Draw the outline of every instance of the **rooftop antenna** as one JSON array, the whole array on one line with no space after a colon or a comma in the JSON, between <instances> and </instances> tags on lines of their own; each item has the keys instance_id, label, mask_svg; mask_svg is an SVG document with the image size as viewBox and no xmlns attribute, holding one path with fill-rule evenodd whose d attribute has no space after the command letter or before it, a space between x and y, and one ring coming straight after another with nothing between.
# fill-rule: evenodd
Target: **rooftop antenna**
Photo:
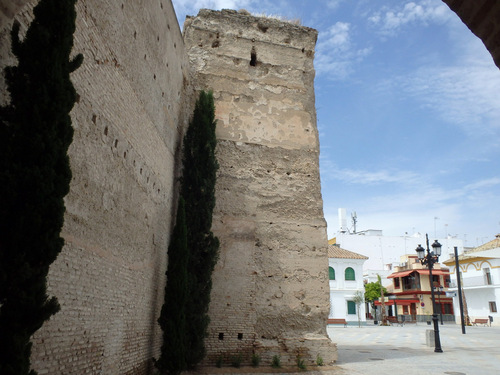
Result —
<instances>
[{"instance_id":1,"label":"rooftop antenna","mask_svg":"<svg viewBox=\"0 0 500 375\"><path fill-rule=\"evenodd\" d=\"M356 229L357 217L355 210L351 215L353 226L353 231L354 235L356 233Z\"/></svg>"}]
</instances>

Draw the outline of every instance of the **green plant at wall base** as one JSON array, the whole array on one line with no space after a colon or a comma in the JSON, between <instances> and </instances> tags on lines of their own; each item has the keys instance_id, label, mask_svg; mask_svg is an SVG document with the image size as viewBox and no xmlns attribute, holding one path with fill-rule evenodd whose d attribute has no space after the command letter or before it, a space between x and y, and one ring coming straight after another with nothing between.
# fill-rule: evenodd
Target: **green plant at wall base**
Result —
<instances>
[{"instance_id":1,"label":"green plant at wall base","mask_svg":"<svg viewBox=\"0 0 500 375\"><path fill-rule=\"evenodd\" d=\"M317 365L319 366L323 366L324 364L323 358L319 355L317 355L316 362Z\"/></svg>"},{"instance_id":2,"label":"green plant at wall base","mask_svg":"<svg viewBox=\"0 0 500 375\"><path fill-rule=\"evenodd\" d=\"M272 359L271 367L272 366L274 368L281 368L281 363L280 356L278 355L274 355Z\"/></svg>"},{"instance_id":3,"label":"green plant at wall base","mask_svg":"<svg viewBox=\"0 0 500 375\"><path fill-rule=\"evenodd\" d=\"M158 322L163 332L163 341L160 358L155 363L156 368L163 374L178 375L187 368L186 355L188 349L186 331L186 310L188 295L188 278L187 267L189 255L187 244L187 232L185 218L185 204L182 195L179 199L176 221L168 250L168 254L167 285L166 283L164 302Z\"/></svg>"},{"instance_id":4,"label":"green plant at wall base","mask_svg":"<svg viewBox=\"0 0 500 375\"><path fill-rule=\"evenodd\" d=\"M20 26L16 21L11 31L12 51L18 62L16 66L6 67L4 71L7 90L10 96L10 103L0 108L0 345L0 375L35 375L36 371L30 370L31 336L53 315L59 311L60 307L56 297L47 296L47 276L50 266L61 251L65 241L60 236L64 220L65 205L63 200L68 192L72 175L67 152L73 138L73 131L70 114L76 100L76 93L69 75L80 66L83 60L82 54L70 59L75 28L75 0L40 0L33 10L34 17L23 40L18 39Z\"/></svg>"},{"instance_id":5,"label":"green plant at wall base","mask_svg":"<svg viewBox=\"0 0 500 375\"><path fill-rule=\"evenodd\" d=\"M221 355L217 358L216 362L216 366L217 368L221 368L223 363L223 356Z\"/></svg>"},{"instance_id":6,"label":"green plant at wall base","mask_svg":"<svg viewBox=\"0 0 500 375\"><path fill-rule=\"evenodd\" d=\"M208 312L212 285L212 273L218 258L219 241L211 231L213 210L215 205L215 193L216 173L218 165L215 155L216 142L215 127L215 109L212 93L202 91L196 103L192 120L184 138L183 161L184 170L182 179L181 194L186 202L186 220L188 239L188 247L190 255L188 266L189 282L189 298L187 303L186 318L189 323L187 332L188 344L187 363L189 368L194 368L204 357L206 353L204 340L207 335L207 330L209 322Z\"/></svg>"},{"instance_id":7,"label":"green plant at wall base","mask_svg":"<svg viewBox=\"0 0 500 375\"><path fill-rule=\"evenodd\" d=\"M251 362L253 367L258 367L260 363L261 359L261 358L258 354L254 353L252 355Z\"/></svg>"},{"instance_id":8,"label":"green plant at wall base","mask_svg":"<svg viewBox=\"0 0 500 375\"><path fill-rule=\"evenodd\" d=\"M306 367L304 359L303 359L299 356L298 355L296 359L297 367L302 370L306 370Z\"/></svg>"},{"instance_id":9,"label":"green plant at wall base","mask_svg":"<svg viewBox=\"0 0 500 375\"><path fill-rule=\"evenodd\" d=\"M233 367L238 368L240 367L243 360L242 354L240 352L238 355L234 355L231 359L231 364Z\"/></svg>"}]
</instances>

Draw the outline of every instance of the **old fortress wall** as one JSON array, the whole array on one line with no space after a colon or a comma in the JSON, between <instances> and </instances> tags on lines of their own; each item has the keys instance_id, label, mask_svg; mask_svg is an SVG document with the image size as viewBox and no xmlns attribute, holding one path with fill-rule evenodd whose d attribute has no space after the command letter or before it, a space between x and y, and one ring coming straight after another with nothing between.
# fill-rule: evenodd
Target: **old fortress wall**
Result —
<instances>
[{"instance_id":1,"label":"old fortress wall","mask_svg":"<svg viewBox=\"0 0 500 375\"><path fill-rule=\"evenodd\" d=\"M197 88L213 88L216 107L219 171L217 182L213 231L221 240L220 258L215 272L210 313L212 321L207 341L212 351L207 360L213 364L220 353L226 357L240 353L249 361L254 350L269 364L273 355L280 354L284 363L295 364L297 355L314 360L320 354L328 363L336 359L336 350L326 335L325 321L328 311L327 245L326 226L323 214L319 174L319 148L314 101L314 76L313 59L317 34L316 30L269 18L257 18L241 12L225 10L221 12L202 10L197 17L187 19L184 26L186 48L195 77L193 81Z\"/></svg>"},{"instance_id":2,"label":"old fortress wall","mask_svg":"<svg viewBox=\"0 0 500 375\"><path fill-rule=\"evenodd\" d=\"M32 358L33 366L42 374L147 374L151 365L151 358L159 354L162 334L157 322L163 302L168 241L171 230L180 142L192 109L193 98L189 83L189 71L181 33L170 1L143 1L79 0L77 4L77 20L73 51L84 53L84 64L71 76L80 99L71 112L75 134L69 151L73 178L66 200L66 216L62 235L67 243L50 270L48 292L58 297L62 309L35 335ZM11 19L1 33L1 67L13 63L6 37L11 25ZM34 1L28 1L16 16L24 27L31 21Z\"/></svg>"},{"instance_id":3,"label":"old fortress wall","mask_svg":"<svg viewBox=\"0 0 500 375\"><path fill-rule=\"evenodd\" d=\"M184 40L170 0L140 1L78 0L74 51L84 53L84 65L71 76L80 97L72 112L75 137L69 153L74 177L66 201L67 209L63 231L66 245L49 273L49 292L58 297L62 308L34 337L32 364L40 374L149 374L152 367L151 358L159 354L162 334L156 322L163 300L168 245L175 205L181 140L192 112L196 89L213 89L216 104L219 169L213 230L221 240L220 258L214 274L207 364L213 364L216 358L241 353L246 363L251 353L258 352L267 363L273 354L281 354L283 362L293 362L298 354L311 362L319 353L327 363L336 359L336 347L326 338L325 327L328 305L326 224L323 218L318 162L319 147L314 104L314 50L317 34L315 30L272 19L253 17L243 12L202 10L197 17L187 19ZM489 0L444 0L484 42L498 64L498 4ZM8 33L14 18L21 22L23 31L32 19L33 0L3 0L0 9L0 69L15 62L10 54ZM7 100L4 84L0 79L0 103Z\"/></svg>"}]
</instances>

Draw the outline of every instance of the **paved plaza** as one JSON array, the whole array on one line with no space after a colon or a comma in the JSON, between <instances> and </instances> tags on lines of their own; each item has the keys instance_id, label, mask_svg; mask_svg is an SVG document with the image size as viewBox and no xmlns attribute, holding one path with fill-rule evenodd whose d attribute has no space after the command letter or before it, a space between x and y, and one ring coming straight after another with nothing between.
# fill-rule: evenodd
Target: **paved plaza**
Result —
<instances>
[{"instance_id":1,"label":"paved plaza","mask_svg":"<svg viewBox=\"0 0 500 375\"><path fill-rule=\"evenodd\" d=\"M331 371L331 375L358 374L382 375L397 374L411 375L416 374L477 375L495 375L500 374L500 327L471 326L466 328L466 334L462 334L461 325L447 324L439 326L443 353L434 353L434 346L430 347L426 345L426 331L433 327L422 323L402 326L380 326L370 325L358 327L354 326L329 326L327 330L329 335L338 346L339 359L336 365L338 371Z\"/></svg>"}]
</instances>

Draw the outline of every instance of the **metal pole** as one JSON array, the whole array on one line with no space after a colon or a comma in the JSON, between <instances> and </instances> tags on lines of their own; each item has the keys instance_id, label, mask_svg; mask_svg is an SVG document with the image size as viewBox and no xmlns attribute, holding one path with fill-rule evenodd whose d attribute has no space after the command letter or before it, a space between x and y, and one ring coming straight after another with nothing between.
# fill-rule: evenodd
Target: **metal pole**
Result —
<instances>
[{"instance_id":1,"label":"metal pole","mask_svg":"<svg viewBox=\"0 0 500 375\"><path fill-rule=\"evenodd\" d=\"M442 291L441 290L442 287L439 287L438 297L438 301L440 314L440 322L442 326L443 324L443 319L442 310L442 306L440 300L440 296Z\"/></svg>"},{"instance_id":2,"label":"metal pole","mask_svg":"<svg viewBox=\"0 0 500 375\"><path fill-rule=\"evenodd\" d=\"M439 332L438 319L435 308L435 299L433 281L432 272L434 261L433 257L431 255L429 248L429 242L428 237L426 234L427 252L427 259L429 270L429 274L431 289L431 294L433 311L432 318L434 327L435 345L435 352L443 352L440 341Z\"/></svg>"},{"instance_id":3,"label":"metal pole","mask_svg":"<svg viewBox=\"0 0 500 375\"><path fill-rule=\"evenodd\" d=\"M462 333L462 334L466 334L465 325L465 319L464 314L463 303L461 287L461 282L459 262L458 253L458 248L454 247L455 262L456 268L457 282L459 301L461 319Z\"/></svg>"}]
</instances>

